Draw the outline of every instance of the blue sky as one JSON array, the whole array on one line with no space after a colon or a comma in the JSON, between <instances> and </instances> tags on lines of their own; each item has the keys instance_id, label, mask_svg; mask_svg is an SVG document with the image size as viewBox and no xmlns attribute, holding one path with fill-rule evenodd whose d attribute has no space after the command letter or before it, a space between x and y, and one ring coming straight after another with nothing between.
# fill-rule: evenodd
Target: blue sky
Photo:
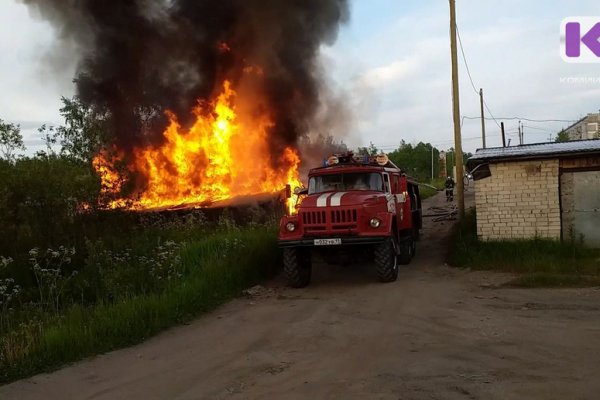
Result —
<instances>
[{"instance_id":1,"label":"blue sky","mask_svg":"<svg viewBox=\"0 0 600 400\"><path fill-rule=\"evenodd\" d=\"M448 1L353 0L350 23L340 29L337 42L331 46L323 46L322 62L334 92L346 102L347 113L331 116L327 129L354 147L373 143L389 151L402 140L409 142L427 141L443 149L452 147L452 131ZM579 15L600 16L600 2L588 0L508 0L500 2L488 0L457 0L458 25L469 66L476 88L483 87L489 107L495 117L523 117L533 119L575 120L589 112L600 110L600 64L567 64L560 58L559 50L561 21L566 17ZM31 148L35 148L34 127L44 122L61 123L58 113L61 95L68 96L74 94L71 82L77 60L75 56L58 59L53 57L54 33L50 25L30 17L25 6L12 0L3 0L0 5L0 51L3 56L0 65L0 118L21 123ZM460 63L461 115L475 117L479 115L479 100L470 83L461 58ZM525 122L525 143L545 141L568 122ZM463 126L464 149L471 152L480 145L480 121L466 119ZM488 146L500 145L499 129L494 121L487 121ZM513 145L517 140L517 122L506 120L506 128ZM561 83L561 78L595 78L587 83Z\"/></svg>"}]
</instances>

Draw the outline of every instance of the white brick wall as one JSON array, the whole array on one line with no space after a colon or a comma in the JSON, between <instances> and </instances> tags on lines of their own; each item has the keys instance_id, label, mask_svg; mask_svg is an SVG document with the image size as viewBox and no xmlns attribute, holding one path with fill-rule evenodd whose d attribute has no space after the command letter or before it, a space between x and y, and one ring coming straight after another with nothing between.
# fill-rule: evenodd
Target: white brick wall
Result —
<instances>
[{"instance_id":1,"label":"white brick wall","mask_svg":"<svg viewBox=\"0 0 600 400\"><path fill-rule=\"evenodd\" d=\"M477 218L477 234L483 240L510 239L519 239L539 237L555 239L560 239L561 233L561 225L559 195L559 161L557 160L527 161L490 164L491 177L475 181L475 194Z\"/></svg>"}]
</instances>

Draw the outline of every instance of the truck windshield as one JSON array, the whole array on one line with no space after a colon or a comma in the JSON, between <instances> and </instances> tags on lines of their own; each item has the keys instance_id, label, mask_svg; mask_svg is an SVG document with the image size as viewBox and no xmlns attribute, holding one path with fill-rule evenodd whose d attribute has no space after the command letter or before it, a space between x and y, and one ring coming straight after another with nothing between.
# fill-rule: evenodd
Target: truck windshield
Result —
<instances>
[{"instance_id":1,"label":"truck windshield","mask_svg":"<svg viewBox=\"0 0 600 400\"><path fill-rule=\"evenodd\" d=\"M342 174L331 174L314 176L310 178L308 192L311 194L333 191L366 190L377 191L383 191L383 183L381 174L377 173L344 173Z\"/></svg>"}]
</instances>

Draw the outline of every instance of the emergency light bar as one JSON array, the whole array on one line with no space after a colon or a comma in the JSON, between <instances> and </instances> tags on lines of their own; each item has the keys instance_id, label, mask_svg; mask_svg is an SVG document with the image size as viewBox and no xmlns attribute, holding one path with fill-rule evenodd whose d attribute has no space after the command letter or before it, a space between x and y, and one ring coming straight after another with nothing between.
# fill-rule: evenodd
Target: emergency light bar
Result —
<instances>
[{"instance_id":1,"label":"emergency light bar","mask_svg":"<svg viewBox=\"0 0 600 400\"><path fill-rule=\"evenodd\" d=\"M354 155L351 151L346 153L338 154L334 154L323 160L323 167L333 166L339 164L364 164L362 165L376 164L383 167L390 163L388 156L385 154L380 154L376 156L362 155Z\"/></svg>"}]
</instances>

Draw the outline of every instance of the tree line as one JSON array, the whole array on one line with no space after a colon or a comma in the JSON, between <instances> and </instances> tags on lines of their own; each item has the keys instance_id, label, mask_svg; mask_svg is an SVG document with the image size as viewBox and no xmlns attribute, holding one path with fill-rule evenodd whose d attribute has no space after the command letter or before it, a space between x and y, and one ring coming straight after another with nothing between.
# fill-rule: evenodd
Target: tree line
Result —
<instances>
[{"instance_id":1,"label":"tree line","mask_svg":"<svg viewBox=\"0 0 600 400\"><path fill-rule=\"evenodd\" d=\"M425 182L437 179L440 175L440 156L441 150L428 143L420 142L416 144L407 143L405 140L401 140L397 149L387 153L390 160L396 165L402 169L410 176L420 181ZM446 159L446 176L453 176L453 168L456 162L456 157L453 147L445 151ZM358 154L375 155L382 153L372 142L368 147L359 147ZM470 153L463 153L463 165L473 155Z\"/></svg>"}]
</instances>

